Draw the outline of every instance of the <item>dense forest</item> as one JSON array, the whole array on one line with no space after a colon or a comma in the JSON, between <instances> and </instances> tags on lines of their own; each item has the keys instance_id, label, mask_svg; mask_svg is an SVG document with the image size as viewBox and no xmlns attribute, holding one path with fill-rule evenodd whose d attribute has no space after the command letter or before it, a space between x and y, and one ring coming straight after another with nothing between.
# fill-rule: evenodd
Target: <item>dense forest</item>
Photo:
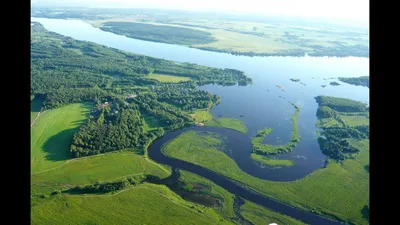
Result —
<instances>
[{"instance_id":1,"label":"dense forest","mask_svg":"<svg viewBox=\"0 0 400 225\"><path fill-rule=\"evenodd\" d=\"M369 88L369 76L363 76L354 78L339 77L339 79L340 81L351 84L358 86L364 86Z\"/></svg>"},{"instance_id":2,"label":"dense forest","mask_svg":"<svg viewBox=\"0 0 400 225\"><path fill-rule=\"evenodd\" d=\"M94 103L88 122L75 133L71 146L71 153L73 157L80 157L128 148L137 148L142 149L147 146L155 139L163 135L165 130L171 130L183 127L193 123L193 119L189 116L189 112L198 109L209 109L220 101L219 97L198 89L197 86L210 83L225 85L246 85L253 82L241 71L230 69L223 69L211 68L188 63L179 63L125 52L88 42L75 40L46 30L40 23L32 22L31 53L31 98L44 98L43 109L50 109L73 103L86 102ZM174 84L170 83L163 83L146 77L155 71L166 74L190 77L191 81ZM160 127L150 129L144 120L144 116L150 116L159 121Z\"/></svg>"},{"instance_id":3,"label":"dense forest","mask_svg":"<svg viewBox=\"0 0 400 225\"><path fill-rule=\"evenodd\" d=\"M359 149L355 148L350 144L349 139L369 139L369 125L348 126L342 118L341 115L346 116L352 115L353 116L366 116L368 113L368 109L363 103L348 99L324 96L318 96L316 98L319 105L317 112L317 116L319 120L332 118L333 119L341 124L341 126L334 126L324 127L318 138L318 142L323 153L328 156L336 160L343 160L348 158L352 158L354 153L358 153Z\"/></svg>"},{"instance_id":4,"label":"dense forest","mask_svg":"<svg viewBox=\"0 0 400 225\"><path fill-rule=\"evenodd\" d=\"M106 22L99 28L102 30L122 35L129 37L148 41L168 43L171 44L179 44L184 45L201 44L210 43L216 41L211 35L210 33L198 30L187 28L171 26L163 26L132 22Z\"/></svg>"}]
</instances>

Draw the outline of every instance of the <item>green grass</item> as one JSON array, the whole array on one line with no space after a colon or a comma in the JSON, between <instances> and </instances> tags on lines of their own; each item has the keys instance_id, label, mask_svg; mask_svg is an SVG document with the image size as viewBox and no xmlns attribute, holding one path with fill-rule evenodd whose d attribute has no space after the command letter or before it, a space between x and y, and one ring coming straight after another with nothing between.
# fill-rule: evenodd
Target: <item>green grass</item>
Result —
<instances>
[{"instance_id":1,"label":"green grass","mask_svg":"<svg viewBox=\"0 0 400 225\"><path fill-rule=\"evenodd\" d=\"M297 122L300 109L299 107L292 103L291 103L295 108L296 109L294 113L291 117L291 118L293 129L291 136L291 139L288 144L284 145L274 145L264 144L262 143L265 137L271 133L273 131L272 128L268 128L260 130L258 132L256 136L252 138L251 142L253 147L253 153L271 155L284 153L292 151L293 148L296 147L297 143L300 141L300 137L298 129L298 124Z\"/></svg>"},{"instance_id":2,"label":"green grass","mask_svg":"<svg viewBox=\"0 0 400 225\"><path fill-rule=\"evenodd\" d=\"M202 193L222 200L223 202L221 209L217 209L221 214L227 218L233 218L235 217L233 208L234 200L235 195L231 193L207 179L187 171L181 170L179 172L180 176L180 180L186 184L187 185L193 186L197 184L200 184L209 187L210 189L206 191L202 191Z\"/></svg>"},{"instance_id":3,"label":"green grass","mask_svg":"<svg viewBox=\"0 0 400 225\"><path fill-rule=\"evenodd\" d=\"M31 121L32 123L37 116L41 109L41 106L43 102L43 99L38 99L34 98L36 99L31 100Z\"/></svg>"},{"instance_id":4,"label":"green grass","mask_svg":"<svg viewBox=\"0 0 400 225\"><path fill-rule=\"evenodd\" d=\"M244 218L252 223L252 224L257 225L263 225L273 223L285 225L303 225L305 224L300 221L296 220L288 216L278 213L274 212L256 204L248 201L245 201L245 205L244 203L240 208L240 213Z\"/></svg>"},{"instance_id":5,"label":"green grass","mask_svg":"<svg viewBox=\"0 0 400 225\"><path fill-rule=\"evenodd\" d=\"M369 164L369 146L365 144L355 159L349 159L345 160L341 163L332 162L325 168L316 171L302 179L290 182L275 182L258 179L242 171L232 159L221 151L215 148L219 148L221 141L215 137L200 135L193 131L189 131L182 134L168 144L163 148L163 152L170 157L177 158L207 168L220 174L245 184L255 191L259 192L276 200L281 201L294 206L308 210L333 215L343 220L359 224L368 224L367 220L363 218L361 210L369 202L369 176L364 167Z\"/></svg>"},{"instance_id":6,"label":"green grass","mask_svg":"<svg viewBox=\"0 0 400 225\"><path fill-rule=\"evenodd\" d=\"M213 209L201 206L185 201L165 186L146 183L120 192L114 195L58 195L44 200L40 203L31 207L31 224L124 224L223 224L233 224L226 220Z\"/></svg>"},{"instance_id":7,"label":"green grass","mask_svg":"<svg viewBox=\"0 0 400 225\"><path fill-rule=\"evenodd\" d=\"M213 115L211 114L209 110L195 110L193 114L192 114L194 119L196 122L200 122L205 123L203 122L211 121L213 119Z\"/></svg>"},{"instance_id":8,"label":"green grass","mask_svg":"<svg viewBox=\"0 0 400 225\"><path fill-rule=\"evenodd\" d=\"M31 129L31 173L37 172L59 166L66 162L70 158L69 149L73 136L79 126L85 123L91 108L91 104L72 104L44 112L40 116L35 122Z\"/></svg>"},{"instance_id":9,"label":"green grass","mask_svg":"<svg viewBox=\"0 0 400 225\"><path fill-rule=\"evenodd\" d=\"M221 118L209 120L206 124L208 126L222 127L225 128L236 130L243 133L247 133L247 129L248 130L246 126L241 120L233 118L227 118L223 117Z\"/></svg>"},{"instance_id":10,"label":"green grass","mask_svg":"<svg viewBox=\"0 0 400 225\"><path fill-rule=\"evenodd\" d=\"M294 165L294 162L292 160L278 159L273 159L266 157L266 156L253 153L251 153L251 158L256 161L261 163L273 166L290 166Z\"/></svg>"},{"instance_id":11,"label":"green grass","mask_svg":"<svg viewBox=\"0 0 400 225\"><path fill-rule=\"evenodd\" d=\"M146 127L147 130L150 131L164 126L164 123L158 119L153 116L144 114L142 114L143 117L145 121L147 126Z\"/></svg>"},{"instance_id":12,"label":"green grass","mask_svg":"<svg viewBox=\"0 0 400 225\"><path fill-rule=\"evenodd\" d=\"M343 124L336 120L335 118L331 117L329 118L325 118L317 120L316 125L316 127L322 128L333 127L343 127Z\"/></svg>"},{"instance_id":13,"label":"green grass","mask_svg":"<svg viewBox=\"0 0 400 225\"><path fill-rule=\"evenodd\" d=\"M160 165L150 162L143 156L130 151L121 151L119 152L109 153L98 155L74 159L63 165L55 169L50 170L46 172L31 175L31 183L36 190L47 190L51 191L72 185L86 185L97 182L103 182L126 176L145 174L150 174L162 178L168 177L171 173Z\"/></svg>"},{"instance_id":14,"label":"green grass","mask_svg":"<svg viewBox=\"0 0 400 225\"><path fill-rule=\"evenodd\" d=\"M192 80L188 77L176 76L169 75L157 74L151 74L146 77L148 78L157 80L161 82L176 83L188 81Z\"/></svg>"},{"instance_id":15,"label":"green grass","mask_svg":"<svg viewBox=\"0 0 400 225\"><path fill-rule=\"evenodd\" d=\"M369 125L369 119L367 117L363 116L352 116L340 115L340 117L347 125L352 126L365 125Z\"/></svg>"}]
</instances>

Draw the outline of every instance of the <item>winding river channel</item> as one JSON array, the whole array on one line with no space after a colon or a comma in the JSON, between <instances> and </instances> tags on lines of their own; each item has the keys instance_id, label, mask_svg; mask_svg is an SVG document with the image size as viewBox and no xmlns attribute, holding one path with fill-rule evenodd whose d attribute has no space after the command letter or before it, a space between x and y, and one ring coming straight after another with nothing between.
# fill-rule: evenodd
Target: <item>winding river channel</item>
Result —
<instances>
[{"instance_id":1,"label":"winding river channel","mask_svg":"<svg viewBox=\"0 0 400 225\"><path fill-rule=\"evenodd\" d=\"M100 30L83 21L39 18L31 18L31 20L42 23L45 28L51 31L80 40L93 42L129 52L160 58L221 68L231 68L241 70L254 80L254 84L246 86L232 86L226 87L215 85L206 85L199 88L221 97L221 103L210 110L215 117L219 116L236 118L242 120L248 128L248 132L244 134L233 130L211 127L190 127L167 133L149 147L149 157L155 161L165 164L178 169L183 169L207 178L232 193L238 196L297 219L309 224L338 224L338 222L289 206L248 190L229 179L205 168L163 155L161 151L162 145L173 139L183 132L190 130L209 131L215 132L228 137L227 147L231 152L230 156L244 172L261 179L276 181L291 181L302 178L325 165L326 156L321 153L317 140L315 123L317 119L316 114L318 106L314 98L319 95L325 95L348 98L369 103L369 89L364 87L350 85L337 80L338 77L348 77L369 76L369 59L353 57L342 58L330 57L259 57L237 56L221 53L200 50L181 46L138 40ZM292 152L280 155L278 159L290 159L296 163L292 166L279 168L266 166L262 167L250 159L251 145L250 138L254 136L258 130L267 127L273 128L273 132L265 139L263 143L276 144L284 144L289 141L292 128L290 117L295 110L289 101L293 102L301 107L298 123L301 140ZM331 81L338 81L341 86L330 86ZM292 82L289 78L298 78L302 82ZM276 85L282 85L284 89L280 89Z\"/></svg>"}]
</instances>

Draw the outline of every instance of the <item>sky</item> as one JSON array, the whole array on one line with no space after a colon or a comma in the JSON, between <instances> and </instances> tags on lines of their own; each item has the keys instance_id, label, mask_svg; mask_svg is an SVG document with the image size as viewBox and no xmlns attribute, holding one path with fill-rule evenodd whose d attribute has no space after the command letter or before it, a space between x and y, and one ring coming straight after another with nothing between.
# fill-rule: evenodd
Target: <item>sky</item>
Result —
<instances>
[{"instance_id":1,"label":"sky","mask_svg":"<svg viewBox=\"0 0 400 225\"><path fill-rule=\"evenodd\" d=\"M349 20L363 22L369 22L369 0L31 0L32 5L39 3L56 3L73 6L100 7L148 8L175 9L185 10L208 11L238 12L241 13L253 13L263 15L272 15L295 16L320 18L331 19Z\"/></svg>"}]
</instances>

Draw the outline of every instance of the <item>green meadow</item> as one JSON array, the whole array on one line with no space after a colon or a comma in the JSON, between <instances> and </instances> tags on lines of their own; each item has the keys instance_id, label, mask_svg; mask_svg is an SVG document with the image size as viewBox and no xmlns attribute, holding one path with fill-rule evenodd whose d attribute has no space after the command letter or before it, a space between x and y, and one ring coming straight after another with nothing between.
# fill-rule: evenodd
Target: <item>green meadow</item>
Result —
<instances>
[{"instance_id":1,"label":"green meadow","mask_svg":"<svg viewBox=\"0 0 400 225\"><path fill-rule=\"evenodd\" d=\"M206 187L199 191L202 194L210 196L222 200L222 206L216 209L226 218L235 218L233 206L235 195L231 193L209 180L188 171L180 170L178 175L180 175L179 180L185 183L185 189L192 191L194 187L199 186Z\"/></svg>"},{"instance_id":2,"label":"green meadow","mask_svg":"<svg viewBox=\"0 0 400 225\"><path fill-rule=\"evenodd\" d=\"M324 214L339 218L342 220L360 224L368 224L362 213L363 207L369 203L369 175L364 167L369 164L369 148L368 144L360 145L362 149L355 159L347 159L340 163L332 161L324 168L316 171L302 179L290 182L276 182L258 179L242 171L234 161L219 149L222 141L212 136L197 135L194 131L188 131L179 136L163 148L163 152L170 157L177 158L209 169L244 184L254 190L274 199L306 210ZM366 139L361 142L366 143L370 141ZM358 143L356 139L352 141Z\"/></svg>"},{"instance_id":3,"label":"green meadow","mask_svg":"<svg viewBox=\"0 0 400 225\"><path fill-rule=\"evenodd\" d=\"M176 76L169 75L157 74L150 74L146 77L148 78L157 80L161 82L176 83L187 81L188 81L192 80L188 77Z\"/></svg>"},{"instance_id":4,"label":"green meadow","mask_svg":"<svg viewBox=\"0 0 400 225\"><path fill-rule=\"evenodd\" d=\"M201 122L203 123L209 121L213 119L213 116L209 110L197 110L192 114L195 121L197 122Z\"/></svg>"},{"instance_id":5,"label":"green meadow","mask_svg":"<svg viewBox=\"0 0 400 225\"><path fill-rule=\"evenodd\" d=\"M245 124L240 120L239 119L222 117L223 118L214 119L210 120L205 124L208 126L222 127L225 128L236 130L243 133L246 133L248 129L247 128Z\"/></svg>"},{"instance_id":6,"label":"green meadow","mask_svg":"<svg viewBox=\"0 0 400 225\"><path fill-rule=\"evenodd\" d=\"M294 165L294 162L292 160L278 159L272 159L266 156L253 153L251 153L250 157L254 160L263 164L274 166L290 166Z\"/></svg>"},{"instance_id":7,"label":"green meadow","mask_svg":"<svg viewBox=\"0 0 400 225\"><path fill-rule=\"evenodd\" d=\"M55 109L46 111L39 116L31 128L31 173L34 173L56 167L61 165L70 159L69 148L71 142L74 134L80 126L86 122L89 112L91 108L91 104L72 104Z\"/></svg>"},{"instance_id":8,"label":"green meadow","mask_svg":"<svg viewBox=\"0 0 400 225\"><path fill-rule=\"evenodd\" d=\"M34 190L44 190L52 191L58 189L58 190L73 185L86 185L97 182L102 182L128 176L141 175L143 174L156 176L162 178L168 177L170 173L167 168L164 168L160 165L153 163L146 159L143 155L139 155L132 151L124 151L109 153L74 159L57 168L47 171L31 175L31 182ZM43 184L47 184L44 187Z\"/></svg>"},{"instance_id":9,"label":"green meadow","mask_svg":"<svg viewBox=\"0 0 400 225\"><path fill-rule=\"evenodd\" d=\"M217 224L233 224L225 219L213 209L188 202L184 200L165 186L145 183L119 192L111 195L69 195L63 194L48 197L39 204L31 207L31 224L124 224Z\"/></svg>"},{"instance_id":10,"label":"green meadow","mask_svg":"<svg viewBox=\"0 0 400 225\"><path fill-rule=\"evenodd\" d=\"M262 225L274 223L278 224L293 225L303 225L305 224L288 216L277 213L262 207L256 204L246 200L244 204L240 207L240 213L244 218L252 223L252 224L257 225Z\"/></svg>"}]
</instances>

